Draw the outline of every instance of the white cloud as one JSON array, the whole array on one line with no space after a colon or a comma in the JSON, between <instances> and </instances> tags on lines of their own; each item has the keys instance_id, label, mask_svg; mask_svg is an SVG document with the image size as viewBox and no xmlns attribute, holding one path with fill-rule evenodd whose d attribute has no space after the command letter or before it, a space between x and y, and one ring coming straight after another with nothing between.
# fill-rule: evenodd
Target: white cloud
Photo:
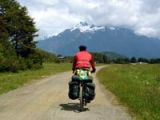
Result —
<instances>
[{"instance_id":1,"label":"white cloud","mask_svg":"<svg viewBox=\"0 0 160 120\"><path fill-rule=\"evenodd\" d=\"M40 0L18 0L21 4L27 6L29 13L35 20L37 26L40 30L39 34L40 34L41 38L43 36L50 36L56 34L57 34L65 29L77 24L81 21L86 21L91 24L99 25L120 26L129 28L135 31L135 33L148 36L151 37L156 37L160 38L160 23L159 25L160 17L160 1L158 0L93 0Z\"/></svg>"}]
</instances>

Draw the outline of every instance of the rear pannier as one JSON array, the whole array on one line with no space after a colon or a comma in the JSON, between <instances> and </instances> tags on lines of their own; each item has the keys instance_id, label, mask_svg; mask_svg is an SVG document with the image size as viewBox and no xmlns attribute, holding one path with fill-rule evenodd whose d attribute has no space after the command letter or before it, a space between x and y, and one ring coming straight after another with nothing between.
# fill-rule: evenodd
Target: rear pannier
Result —
<instances>
[{"instance_id":1,"label":"rear pannier","mask_svg":"<svg viewBox=\"0 0 160 120\"><path fill-rule=\"evenodd\" d=\"M68 95L70 99L74 100L78 98L79 96L80 87L78 82L70 81L69 84L69 90Z\"/></svg>"},{"instance_id":2,"label":"rear pannier","mask_svg":"<svg viewBox=\"0 0 160 120\"><path fill-rule=\"evenodd\" d=\"M93 83L86 83L84 87L84 98L87 100L93 100L95 97L95 84Z\"/></svg>"}]
</instances>

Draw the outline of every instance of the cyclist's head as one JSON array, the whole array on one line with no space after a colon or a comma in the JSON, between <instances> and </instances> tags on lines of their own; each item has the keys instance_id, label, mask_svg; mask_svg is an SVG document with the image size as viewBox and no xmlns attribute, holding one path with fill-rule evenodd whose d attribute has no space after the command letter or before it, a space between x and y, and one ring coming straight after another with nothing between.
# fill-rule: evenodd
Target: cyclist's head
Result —
<instances>
[{"instance_id":1,"label":"cyclist's head","mask_svg":"<svg viewBox=\"0 0 160 120\"><path fill-rule=\"evenodd\" d=\"M84 45L80 45L79 48L80 51L84 51L88 48Z\"/></svg>"}]
</instances>

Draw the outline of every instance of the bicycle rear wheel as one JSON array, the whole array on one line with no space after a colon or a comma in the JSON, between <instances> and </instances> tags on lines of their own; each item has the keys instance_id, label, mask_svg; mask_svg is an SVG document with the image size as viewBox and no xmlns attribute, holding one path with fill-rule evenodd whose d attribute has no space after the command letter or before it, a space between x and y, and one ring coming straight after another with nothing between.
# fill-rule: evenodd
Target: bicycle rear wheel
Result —
<instances>
[{"instance_id":1,"label":"bicycle rear wheel","mask_svg":"<svg viewBox=\"0 0 160 120\"><path fill-rule=\"evenodd\" d=\"M80 111L83 111L84 107L83 92L83 86L80 86Z\"/></svg>"}]
</instances>

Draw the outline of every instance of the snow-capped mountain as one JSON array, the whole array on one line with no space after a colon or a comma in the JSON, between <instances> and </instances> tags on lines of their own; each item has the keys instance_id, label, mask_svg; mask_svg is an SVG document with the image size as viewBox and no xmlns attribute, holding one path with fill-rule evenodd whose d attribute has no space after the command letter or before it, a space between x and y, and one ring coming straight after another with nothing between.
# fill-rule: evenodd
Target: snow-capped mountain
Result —
<instances>
[{"instance_id":1,"label":"snow-capped mountain","mask_svg":"<svg viewBox=\"0 0 160 120\"><path fill-rule=\"evenodd\" d=\"M77 50L78 52L78 46L82 44L86 45L87 46L89 51L97 52L101 52L108 51L119 53L126 56L131 57L135 56L136 57L145 57L149 58L156 57L160 57L160 40L158 39L153 38L149 38L145 36L140 36L136 34L131 30L124 28L116 27L112 27L98 26L90 25L84 22L82 22L79 24L74 26L73 28L67 29L61 33L56 36L51 37L44 40L39 41L38 46L38 47L50 52L57 53L55 54L69 55L73 55Z\"/></svg>"},{"instance_id":2,"label":"snow-capped mountain","mask_svg":"<svg viewBox=\"0 0 160 120\"><path fill-rule=\"evenodd\" d=\"M73 31L77 29L79 29L81 33L82 32L96 32L98 30L102 30L106 28L103 26L96 26L92 24L93 25L91 25L86 22L80 22L80 23L76 25L72 28L71 27L71 31Z\"/></svg>"}]
</instances>

